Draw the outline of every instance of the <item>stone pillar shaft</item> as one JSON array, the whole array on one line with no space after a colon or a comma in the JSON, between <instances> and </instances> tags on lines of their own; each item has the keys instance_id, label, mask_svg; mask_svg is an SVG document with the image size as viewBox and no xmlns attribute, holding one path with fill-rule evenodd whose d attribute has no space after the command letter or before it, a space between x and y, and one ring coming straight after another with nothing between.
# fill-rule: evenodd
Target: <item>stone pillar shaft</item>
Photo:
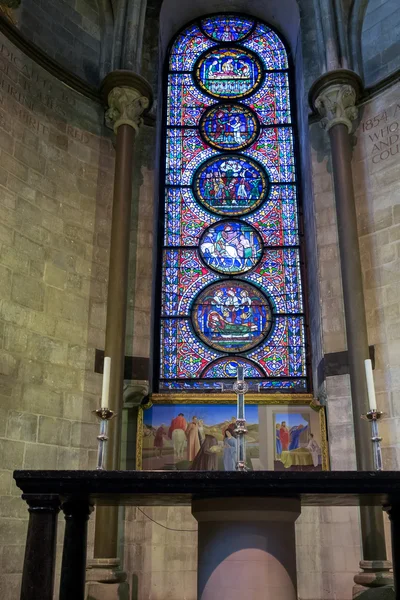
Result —
<instances>
[{"instance_id":1,"label":"stone pillar shaft","mask_svg":"<svg viewBox=\"0 0 400 600\"><path fill-rule=\"evenodd\" d=\"M151 89L146 80L130 71L116 71L109 74L102 83L102 94L109 107L106 113L106 123L116 132L116 153L110 255L105 350L105 356L111 356L110 395L110 408L116 413L116 417L109 422L109 439L107 446L106 468L114 470L119 468L120 456L124 374L129 253L131 217L133 153L135 135L142 123L142 114L150 107L152 99ZM117 555L118 533L118 509L114 507L99 507L96 512L95 546L94 553L95 558L115 559Z\"/></svg>"},{"instance_id":2,"label":"stone pillar shaft","mask_svg":"<svg viewBox=\"0 0 400 600\"><path fill-rule=\"evenodd\" d=\"M62 506L66 522L63 549L61 572L59 600L84 600L85 590L86 559L87 547L87 526L92 507L89 503L87 498L64 502Z\"/></svg>"},{"instance_id":3,"label":"stone pillar shaft","mask_svg":"<svg viewBox=\"0 0 400 600\"><path fill-rule=\"evenodd\" d=\"M132 189L132 171L135 131L129 124L123 124L117 129L116 144L116 154L110 252L106 327L105 356L111 356L110 395L110 408L117 413L116 417L109 422L109 438L107 451L106 468L111 471L119 468L120 447L121 417L124 377L125 347L129 253L131 205Z\"/></svg>"},{"instance_id":4,"label":"stone pillar shaft","mask_svg":"<svg viewBox=\"0 0 400 600\"><path fill-rule=\"evenodd\" d=\"M356 100L361 88L360 80L356 74L345 70L331 72L316 81L310 93L312 103L322 116L322 126L328 130L330 139L338 231L348 354L353 412L357 466L358 470L374 470L373 452L369 422L362 420L361 415L369 411L364 360L369 357L369 351L361 264L351 163L352 155L350 134L353 120L357 117ZM376 507L360 507L360 514L364 560L386 560L386 552L382 511Z\"/></svg>"},{"instance_id":5,"label":"stone pillar shaft","mask_svg":"<svg viewBox=\"0 0 400 600\"><path fill-rule=\"evenodd\" d=\"M20 600L31 600L35 598L42 600L53 600L57 531L57 520L60 504L58 496L39 496L28 494L22 496L29 506L29 520L22 579Z\"/></svg>"}]
</instances>

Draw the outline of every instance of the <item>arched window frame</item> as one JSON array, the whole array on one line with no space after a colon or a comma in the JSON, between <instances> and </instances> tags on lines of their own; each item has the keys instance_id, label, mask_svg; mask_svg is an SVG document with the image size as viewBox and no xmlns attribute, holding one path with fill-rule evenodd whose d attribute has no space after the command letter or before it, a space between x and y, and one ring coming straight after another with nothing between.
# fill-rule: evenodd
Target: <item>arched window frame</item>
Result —
<instances>
[{"instance_id":1,"label":"arched window frame","mask_svg":"<svg viewBox=\"0 0 400 600\"><path fill-rule=\"evenodd\" d=\"M304 319L303 335L304 343L304 358L305 374L301 378L304 383L303 387L285 389L284 384L280 387L259 389L257 391L267 393L276 392L312 392L312 380L310 370L310 352L307 310L307 301L305 291L304 241L301 194L301 181L297 119L296 100L294 85L294 63L290 48L281 33L269 24L258 18L251 15L232 11L220 12L200 16L183 26L170 42L166 55L163 76L162 150L160 176L160 187L158 251L158 258L156 284L155 339L153 356L154 360L154 392L166 392L159 383L163 379L160 375L160 348L161 336L160 332L162 305L161 301L163 276L162 266L163 262L165 218L165 193L168 186L165 182L166 166L167 123L167 105L169 63L171 59L171 52L177 40L185 30L206 18L224 14L248 18L254 21L252 31L260 24L265 26L278 36L285 49L288 65L287 71L289 88L289 104L291 116L291 121L286 125L291 127L293 135L293 152L295 180L293 184L296 191L297 212L299 267L300 275L299 279L301 300L303 309L301 313ZM230 390L234 381L233 375L229 380L224 381L224 387L219 390L211 389L167 390L171 392L177 391L206 392L226 392ZM226 97L225 101L233 104L242 101L244 97L230 100ZM225 100L214 98L210 105L216 104ZM236 43L234 42L216 42L222 46ZM284 123L278 123L269 127L281 127ZM280 378L282 382L293 378L295 377ZM278 249L286 246L277 246ZM258 345L262 346L265 340Z\"/></svg>"}]
</instances>

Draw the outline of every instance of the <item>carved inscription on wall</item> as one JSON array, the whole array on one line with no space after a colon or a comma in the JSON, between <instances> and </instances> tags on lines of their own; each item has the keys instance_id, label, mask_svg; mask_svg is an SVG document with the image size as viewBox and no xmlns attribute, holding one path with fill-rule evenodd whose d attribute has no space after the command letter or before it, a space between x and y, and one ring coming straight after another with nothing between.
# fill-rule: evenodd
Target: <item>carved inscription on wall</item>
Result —
<instances>
[{"instance_id":1,"label":"carved inscription on wall","mask_svg":"<svg viewBox=\"0 0 400 600\"><path fill-rule=\"evenodd\" d=\"M363 121L361 125L362 131L366 138L369 157L373 164L378 164L400 154L400 102L392 105L383 111Z\"/></svg>"},{"instance_id":2,"label":"carved inscription on wall","mask_svg":"<svg viewBox=\"0 0 400 600\"><path fill-rule=\"evenodd\" d=\"M60 82L53 78L48 76L44 70L37 67L18 50L10 44L0 34L0 124L7 130L6 121L16 117L26 125L40 135L48 136L50 129L55 129L81 143L97 149L99 145L99 137L102 133L103 108L70 91ZM6 112L1 111L2 106Z\"/></svg>"}]
</instances>

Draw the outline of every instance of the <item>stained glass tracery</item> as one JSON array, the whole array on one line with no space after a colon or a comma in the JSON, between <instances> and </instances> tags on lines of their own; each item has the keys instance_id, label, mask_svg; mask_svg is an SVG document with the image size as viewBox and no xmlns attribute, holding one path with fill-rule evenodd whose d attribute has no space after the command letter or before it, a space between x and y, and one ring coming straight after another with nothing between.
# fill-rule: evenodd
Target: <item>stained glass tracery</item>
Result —
<instances>
[{"instance_id":1,"label":"stained glass tracery","mask_svg":"<svg viewBox=\"0 0 400 600\"><path fill-rule=\"evenodd\" d=\"M288 56L283 42L271 28L250 17L232 14L221 14L204 18L188 26L177 37L170 51L167 89L165 189L158 384L160 391L225 391L231 389L238 365L243 366L252 391L281 390L305 391L307 386L305 329L301 272L299 227L293 128L291 118Z\"/></svg>"}]
</instances>

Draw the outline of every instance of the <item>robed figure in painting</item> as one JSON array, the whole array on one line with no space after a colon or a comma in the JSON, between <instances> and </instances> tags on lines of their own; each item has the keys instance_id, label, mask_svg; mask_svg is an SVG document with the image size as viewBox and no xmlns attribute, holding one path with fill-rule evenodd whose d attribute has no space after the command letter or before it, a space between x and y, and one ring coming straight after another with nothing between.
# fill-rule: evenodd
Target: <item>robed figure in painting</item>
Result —
<instances>
[{"instance_id":1,"label":"robed figure in painting","mask_svg":"<svg viewBox=\"0 0 400 600\"><path fill-rule=\"evenodd\" d=\"M305 431L307 429L308 425L304 426L300 424L291 428L289 433L290 437L289 450L295 450L299 448L300 441L300 437L301 433Z\"/></svg>"},{"instance_id":2,"label":"robed figure in painting","mask_svg":"<svg viewBox=\"0 0 400 600\"><path fill-rule=\"evenodd\" d=\"M158 459L162 456L162 452L164 445L164 437L166 436L167 432L165 428L164 424L161 424L156 431L154 442L155 454Z\"/></svg>"},{"instance_id":3,"label":"robed figure in painting","mask_svg":"<svg viewBox=\"0 0 400 600\"><path fill-rule=\"evenodd\" d=\"M224 435L224 452L223 456L224 470L227 471L232 471L236 470L236 442L228 428Z\"/></svg>"},{"instance_id":4,"label":"robed figure in painting","mask_svg":"<svg viewBox=\"0 0 400 600\"><path fill-rule=\"evenodd\" d=\"M277 423L276 426L276 458L280 458L282 451L282 444L280 438L280 427L281 427L280 423Z\"/></svg>"},{"instance_id":5,"label":"robed figure in painting","mask_svg":"<svg viewBox=\"0 0 400 600\"><path fill-rule=\"evenodd\" d=\"M310 439L308 443L307 447L311 454L313 462L313 466L316 467L319 465L319 457L321 453L321 450L318 444L315 440L313 434L310 433Z\"/></svg>"},{"instance_id":6,"label":"robed figure in painting","mask_svg":"<svg viewBox=\"0 0 400 600\"><path fill-rule=\"evenodd\" d=\"M196 416L194 416L188 426L186 430L187 444L187 453L189 461L193 461L200 449L199 429L198 424L198 420Z\"/></svg>"},{"instance_id":7,"label":"robed figure in painting","mask_svg":"<svg viewBox=\"0 0 400 600\"><path fill-rule=\"evenodd\" d=\"M218 442L216 438L212 435L206 434L204 440L202 444L199 452L192 463L191 470L202 471L214 471L218 470Z\"/></svg>"},{"instance_id":8,"label":"robed figure in painting","mask_svg":"<svg viewBox=\"0 0 400 600\"><path fill-rule=\"evenodd\" d=\"M286 421L282 421L280 429L280 438L282 449L283 451L287 451L289 447L289 443L290 439L289 431L286 425Z\"/></svg>"}]
</instances>

